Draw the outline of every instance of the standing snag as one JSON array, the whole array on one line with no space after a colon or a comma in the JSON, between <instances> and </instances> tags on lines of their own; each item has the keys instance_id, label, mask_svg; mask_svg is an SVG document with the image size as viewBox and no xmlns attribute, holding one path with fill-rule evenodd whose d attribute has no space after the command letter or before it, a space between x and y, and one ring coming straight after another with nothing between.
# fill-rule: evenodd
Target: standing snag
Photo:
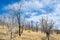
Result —
<instances>
[{"instance_id":1,"label":"standing snag","mask_svg":"<svg viewBox=\"0 0 60 40\"><path fill-rule=\"evenodd\" d=\"M42 18L41 21L41 29L45 34L46 32L46 36L48 39L49 40L50 35L54 26L53 27L54 23L53 21L49 21L48 23L48 19Z\"/></svg>"},{"instance_id":2,"label":"standing snag","mask_svg":"<svg viewBox=\"0 0 60 40\"><path fill-rule=\"evenodd\" d=\"M36 32L38 32L38 24L36 22Z\"/></svg>"},{"instance_id":3,"label":"standing snag","mask_svg":"<svg viewBox=\"0 0 60 40\"><path fill-rule=\"evenodd\" d=\"M21 36L21 25L20 22L21 24L20 20L21 22L20 17L20 12L17 16L17 18L19 29L19 36Z\"/></svg>"}]
</instances>

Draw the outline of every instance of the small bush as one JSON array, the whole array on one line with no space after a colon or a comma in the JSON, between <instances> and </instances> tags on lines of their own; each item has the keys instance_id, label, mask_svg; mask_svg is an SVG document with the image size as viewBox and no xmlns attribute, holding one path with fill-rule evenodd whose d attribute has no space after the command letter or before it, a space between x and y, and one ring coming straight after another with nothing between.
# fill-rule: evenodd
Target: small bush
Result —
<instances>
[{"instance_id":1,"label":"small bush","mask_svg":"<svg viewBox=\"0 0 60 40\"><path fill-rule=\"evenodd\" d=\"M32 30L28 30L26 31L30 33L31 31Z\"/></svg>"}]
</instances>

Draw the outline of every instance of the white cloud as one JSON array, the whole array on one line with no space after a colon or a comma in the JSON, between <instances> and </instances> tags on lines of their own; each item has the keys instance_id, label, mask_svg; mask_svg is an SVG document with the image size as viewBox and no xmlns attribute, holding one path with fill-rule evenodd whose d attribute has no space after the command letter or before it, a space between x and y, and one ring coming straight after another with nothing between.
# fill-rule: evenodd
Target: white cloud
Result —
<instances>
[{"instance_id":1,"label":"white cloud","mask_svg":"<svg viewBox=\"0 0 60 40\"><path fill-rule=\"evenodd\" d=\"M33 20L35 22L39 21L37 22L39 22L42 17L46 18L47 16L49 20L50 18L50 20L54 19L52 15L48 14L43 14L38 16L33 16L30 18L27 19L29 20Z\"/></svg>"},{"instance_id":2,"label":"white cloud","mask_svg":"<svg viewBox=\"0 0 60 40\"><path fill-rule=\"evenodd\" d=\"M22 8L24 11L29 10L33 8L34 9L42 8L43 6L43 4L41 2L37 1L31 1L27 2L29 1L24 1L22 4L21 10ZM9 4L9 5L4 7L4 9L12 9L16 10L20 9L20 4L22 3L18 2L17 3Z\"/></svg>"},{"instance_id":3,"label":"white cloud","mask_svg":"<svg viewBox=\"0 0 60 40\"><path fill-rule=\"evenodd\" d=\"M14 10L19 10L20 8L20 3L16 3L12 4L8 4L10 5L4 7L3 9L7 10L11 10L9 9Z\"/></svg>"}]
</instances>

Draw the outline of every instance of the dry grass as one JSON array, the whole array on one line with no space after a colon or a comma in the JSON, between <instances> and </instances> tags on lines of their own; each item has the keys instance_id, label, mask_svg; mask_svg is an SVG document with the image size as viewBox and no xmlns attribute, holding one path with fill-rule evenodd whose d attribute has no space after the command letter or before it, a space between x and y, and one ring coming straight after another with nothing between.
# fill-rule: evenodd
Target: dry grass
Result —
<instances>
[{"instance_id":1,"label":"dry grass","mask_svg":"<svg viewBox=\"0 0 60 40\"><path fill-rule=\"evenodd\" d=\"M18 36L18 33L16 34L13 33L13 39L12 40L41 40L45 40L46 39L46 35L45 34L40 32L41 31L37 32L34 32L30 31L32 32L25 31L23 32L21 37ZM6 32L9 30L6 28L4 29L0 29L0 40L5 40L3 39L7 40L10 40L10 32ZM60 40L60 34L57 34L53 33L52 35L51 33L50 40ZM15 29L12 30L15 31L19 28L15 28Z\"/></svg>"},{"instance_id":2,"label":"dry grass","mask_svg":"<svg viewBox=\"0 0 60 40\"><path fill-rule=\"evenodd\" d=\"M24 32L22 35L21 40L41 40L41 37L43 37L44 35L41 36L41 34L42 33L30 32L29 33L25 31Z\"/></svg>"}]
</instances>

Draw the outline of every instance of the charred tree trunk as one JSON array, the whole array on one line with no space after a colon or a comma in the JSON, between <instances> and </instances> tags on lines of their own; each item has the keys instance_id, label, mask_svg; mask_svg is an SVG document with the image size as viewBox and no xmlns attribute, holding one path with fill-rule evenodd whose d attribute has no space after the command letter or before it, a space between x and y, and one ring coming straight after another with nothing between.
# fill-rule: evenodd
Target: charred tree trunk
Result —
<instances>
[{"instance_id":1,"label":"charred tree trunk","mask_svg":"<svg viewBox=\"0 0 60 40\"><path fill-rule=\"evenodd\" d=\"M21 36L21 29L20 20L21 22L20 17L20 12L17 16L18 23L19 31L19 36Z\"/></svg>"},{"instance_id":2,"label":"charred tree trunk","mask_svg":"<svg viewBox=\"0 0 60 40\"><path fill-rule=\"evenodd\" d=\"M20 28L20 24L19 27L19 36L21 36Z\"/></svg>"},{"instance_id":3,"label":"charred tree trunk","mask_svg":"<svg viewBox=\"0 0 60 40\"><path fill-rule=\"evenodd\" d=\"M46 33L47 39L49 40L50 34L48 33Z\"/></svg>"}]
</instances>

